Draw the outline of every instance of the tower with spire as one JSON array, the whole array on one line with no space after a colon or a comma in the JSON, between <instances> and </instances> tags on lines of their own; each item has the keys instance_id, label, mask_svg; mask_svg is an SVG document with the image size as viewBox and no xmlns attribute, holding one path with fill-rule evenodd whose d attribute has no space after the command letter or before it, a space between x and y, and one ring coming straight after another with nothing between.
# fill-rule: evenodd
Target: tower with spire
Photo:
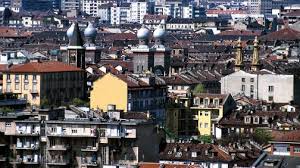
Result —
<instances>
[{"instance_id":1,"label":"tower with spire","mask_svg":"<svg viewBox=\"0 0 300 168\"><path fill-rule=\"evenodd\" d=\"M260 69L259 58L259 42L257 36L256 36L253 43L254 43L253 46L253 53L251 66L251 70L254 71L258 71Z\"/></svg>"},{"instance_id":2,"label":"tower with spire","mask_svg":"<svg viewBox=\"0 0 300 168\"><path fill-rule=\"evenodd\" d=\"M85 41L84 45L85 49L85 62L90 64L99 63L101 59L101 47L96 45L95 41L97 34L97 30L90 21L88 24L88 25L84 31L84 35Z\"/></svg>"},{"instance_id":3,"label":"tower with spire","mask_svg":"<svg viewBox=\"0 0 300 168\"><path fill-rule=\"evenodd\" d=\"M97 31L93 26L91 22L84 31L84 35L85 43L83 39L77 22L74 22L67 31L66 34L68 38L69 42L67 46L61 46L60 49L62 53L62 61L68 64L76 66L80 68L85 69L85 64L88 63L97 63L100 61L101 51L100 47L96 46L95 42L96 34L97 36Z\"/></svg>"},{"instance_id":4,"label":"tower with spire","mask_svg":"<svg viewBox=\"0 0 300 168\"><path fill-rule=\"evenodd\" d=\"M69 42L67 46L64 46L60 47L60 49L62 53L62 61L68 64L73 65L79 68L84 69L85 69L85 49L84 44L80 31L79 27L77 22L74 22L67 31L67 33L66 33L69 40Z\"/></svg>"},{"instance_id":5,"label":"tower with spire","mask_svg":"<svg viewBox=\"0 0 300 168\"><path fill-rule=\"evenodd\" d=\"M154 69L153 67L154 73L162 75L162 74L166 75L169 74L170 65L170 61L171 49L168 47L167 47L164 45L166 33L164 25L164 20L162 20L162 21L155 31L153 33L153 38L155 39L155 43L153 47L152 47L154 50Z\"/></svg>"},{"instance_id":6,"label":"tower with spire","mask_svg":"<svg viewBox=\"0 0 300 168\"><path fill-rule=\"evenodd\" d=\"M149 71L158 75L166 75L169 73L170 61L171 50L167 47L164 46L164 43L166 32L163 26L161 24L153 33L153 37L155 41L154 45L151 47L149 43L150 35L150 30L148 29L143 25L137 32L137 38L139 39L139 43L138 46L132 48L131 50L133 54L133 59L134 73L143 73Z\"/></svg>"},{"instance_id":7,"label":"tower with spire","mask_svg":"<svg viewBox=\"0 0 300 168\"><path fill-rule=\"evenodd\" d=\"M242 70L244 66L243 61L243 52L241 38L240 36L239 39L238 38L236 49L237 47L235 62L235 71L237 71Z\"/></svg>"}]
</instances>

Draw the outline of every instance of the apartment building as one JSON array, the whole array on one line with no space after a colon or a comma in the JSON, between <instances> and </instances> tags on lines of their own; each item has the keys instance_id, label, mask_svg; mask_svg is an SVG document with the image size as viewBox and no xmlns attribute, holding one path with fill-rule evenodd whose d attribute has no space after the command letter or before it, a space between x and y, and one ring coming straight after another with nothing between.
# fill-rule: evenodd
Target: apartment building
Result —
<instances>
[{"instance_id":1,"label":"apartment building","mask_svg":"<svg viewBox=\"0 0 300 168\"><path fill-rule=\"evenodd\" d=\"M16 66L11 67L10 69L3 73L3 88L2 92L8 94L10 93L18 95L19 98L23 98L27 100L30 105L41 106L42 100L48 100L52 104L59 104L63 102L68 102L75 98L83 98L85 94L85 90L84 71L74 66L69 65L59 62L30 62L22 65Z\"/></svg>"},{"instance_id":2,"label":"apartment building","mask_svg":"<svg viewBox=\"0 0 300 168\"><path fill-rule=\"evenodd\" d=\"M99 10L101 5L105 5L110 3L117 2L114 0L82 0L81 3L81 10L86 13L92 16L96 17L100 16L99 14Z\"/></svg>"},{"instance_id":3,"label":"apartment building","mask_svg":"<svg viewBox=\"0 0 300 168\"><path fill-rule=\"evenodd\" d=\"M130 22L130 3L123 3L119 5L116 3L114 3L112 7L110 9L110 15L111 13L110 23L113 25L117 25L124 24Z\"/></svg>"},{"instance_id":4,"label":"apartment building","mask_svg":"<svg viewBox=\"0 0 300 168\"><path fill-rule=\"evenodd\" d=\"M141 2L137 1L139 2L132 2L130 7L131 15L131 22L138 23L142 24L143 23L143 19L146 14L148 13L149 9L150 6L149 6L148 2Z\"/></svg>"},{"instance_id":5,"label":"apartment building","mask_svg":"<svg viewBox=\"0 0 300 168\"><path fill-rule=\"evenodd\" d=\"M250 14L262 14L266 16L267 17L271 17L272 15L272 0L249 0L248 3L248 9Z\"/></svg>"},{"instance_id":6,"label":"apartment building","mask_svg":"<svg viewBox=\"0 0 300 168\"><path fill-rule=\"evenodd\" d=\"M199 93L201 94L189 95L179 95L174 98L168 102L167 115L167 127L177 135L180 136L194 136L203 135L216 136L218 133L216 127L217 124L220 119L231 110L235 108L236 104L230 94L225 95L223 94L215 94Z\"/></svg>"},{"instance_id":7,"label":"apartment building","mask_svg":"<svg viewBox=\"0 0 300 168\"><path fill-rule=\"evenodd\" d=\"M233 96L239 94L244 94L244 95L255 99L264 100L268 102L283 103L288 103L294 99L294 76L292 75L278 74L265 70L256 71L252 72L247 72L240 70L229 75L222 77L220 81L221 85L221 94L226 94L231 93Z\"/></svg>"},{"instance_id":8,"label":"apartment building","mask_svg":"<svg viewBox=\"0 0 300 168\"><path fill-rule=\"evenodd\" d=\"M17 167L21 166L28 167L59 167L63 166L68 167L102 167L105 165L136 165L141 161L149 161L153 162L158 161L158 139L157 134L153 132L154 126L153 122L147 118L146 113L140 113L129 116L121 113L116 110L107 112L108 116L105 118L82 118L72 111L61 109L47 110L49 111L41 110L23 112L23 115L12 115L14 119L4 116L0 116L0 131L3 135L1 139L7 141L5 142L10 148L7 153L0 154L3 161L9 156L8 162L0 163L8 167L10 165ZM63 116L52 117L57 113ZM146 144L152 144L151 146Z\"/></svg>"},{"instance_id":9,"label":"apartment building","mask_svg":"<svg viewBox=\"0 0 300 168\"><path fill-rule=\"evenodd\" d=\"M81 8L81 0L61 0L61 10L64 11L76 10L80 10Z\"/></svg>"},{"instance_id":10,"label":"apartment building","mask_svg":"<svg viewBox=\"0 0 300 168\"><path fill-rule=\"evenodd\" d=\"M142 75L116 74L108 73L95 81L94 81L90 96L90 108L95 110L106 111L109 104L115 105L117 109L123 110L124 112L128 112L149 111L151 115L161 122L164 121L165 115L165 105L167 88L163 80L157 76L147 75Z\"/></svg>"}]
</instances>

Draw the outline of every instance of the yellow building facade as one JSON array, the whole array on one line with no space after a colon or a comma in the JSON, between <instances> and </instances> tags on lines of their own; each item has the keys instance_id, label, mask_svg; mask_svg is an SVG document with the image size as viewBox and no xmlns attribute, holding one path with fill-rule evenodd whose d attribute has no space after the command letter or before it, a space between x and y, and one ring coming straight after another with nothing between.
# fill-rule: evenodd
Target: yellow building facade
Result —
<instances>
[{"instance_id":1,"label":"yellow building facade","mask_svg":"<svg viewBox=\"0 0 300 168\"><path fill-rule=\"evenodd\" d=\"M41 106L42 101L43 99L48 101L48 104L55 105L59 105L63 102L69 102L76 98L84 99L85 93L85 72L77 67L69 65L59 62L32 62L22 65L9 68L9 70L3 73L3 83L2 92L5 94L14 94L21 98L26 99L30 105Z\"/></svg>"},{"instance_id":2,"label":"yellow building facade","mask_svg":"<svg viewBox=\"0 0 300 168\"><path fill-rule=\"evenodd\" d=\"M93 83L93 89L91 90L90 99L90 108L96 110L96 109L104 111L107 111L107 107L111 104L115 105L118 110L123 110L127 113L128 95L127 83L122 80L116 76L110 73L109 73L98 79Z\"/></svg>"},{"instance_id":3,"label":"yellow building facade","mask_svg":"<svg viewBox=\"0 0 300 168\"><path fill-rule=\"evenodd\" d=\"M181 136L194 136L203 135L214 136L216 131L215 127L219 120L223 117L225 113L235 108L235 103L231 95L213 94L199 94L195 95L191 95L190 97L177 97L173 102L167 109L166 127L170 130L177 135Z\"/></svg>"}]
</instances>

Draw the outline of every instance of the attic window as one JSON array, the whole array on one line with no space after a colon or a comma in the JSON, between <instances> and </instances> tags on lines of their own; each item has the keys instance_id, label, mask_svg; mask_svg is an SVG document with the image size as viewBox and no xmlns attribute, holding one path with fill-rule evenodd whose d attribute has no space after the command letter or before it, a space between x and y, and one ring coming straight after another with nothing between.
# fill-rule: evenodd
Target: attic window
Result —
<instances>
[{"instance_id":1,"label":"attic window","mask_svg":"<svg viewBox=\"0 0 300 168\"><path fill-rule=\"evenodd\" d=\"M197 158L197 152L192 152L191 155L191 157L195 158L196 156Z\"/></svg>"}]
</instances>

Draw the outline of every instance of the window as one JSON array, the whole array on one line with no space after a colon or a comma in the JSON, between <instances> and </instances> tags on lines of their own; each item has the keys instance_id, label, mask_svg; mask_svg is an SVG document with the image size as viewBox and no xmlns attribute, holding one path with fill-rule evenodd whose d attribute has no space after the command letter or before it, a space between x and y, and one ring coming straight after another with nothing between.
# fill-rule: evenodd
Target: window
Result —
<instances>
[{"instance_id":1,"label":"window","mask_svg":"<svg viewBox=\"0 0 300 168\"><path fill-rule=\"evenodd\" d=\"M245 78L240 79L243 81L241 82L245 82Z\"/></svg>"},{"instance_id":2,"label":"window","mask_svg":"<svg viewBox=\"0 0 300 168\"><path fill-rule=\"evenodd\" d=\"M28 99L28 95L26 94L24 94L24 99L27 100Z\"/></svg>"},{"instance_id":3,"label":"window","mask_svg":"<svg viewBox=\"0 0 300 168\"><path fill-rule=\"evenodd\" d=\"M7 80L10 80L10 74L7 74Z\"/></svg>"},{"instance_id":4,"label":"window","mask_svg":"<svg viewBox=\"0 0 300 168\"><path fill-rule=\"evenodd\" d=\"M268 86L268 91L270 92L274 92L274 86Z\"/></svg>"},{"instance_id":5,"label":"window","mask_svg":"<svg viewBox=\"0 0 300 168\"><path fill-rule=\"evenodd\" d=\"M200 121L199 126L199 128L202 128L202 123Z\"/></svg>"},{"instance_id":6,"label":"window","mask_svg":"<svg viewBox=\"0 0 300 168\"><path fill-rule=\"evenodd\" d=\"M15 75L15 82L19 82L19 75Z\"/></svg>"},{"instance_id":7,"label":"window","mask_svg":"<svg viewBox=\"0 0 300 168\"><path fill-rule=\"evenodd\" d=\"M253 93L254 91L254 85L250 85L250 92Z\"/></svg>"},{"instance_id":8,"label":"window","mask_svg":"<svg viewBox=\"0 0 300 168\"><path fill-rule=\"evenodd\" d=\"M197 96L194 100L194 104L197 105L201 104L200 103L200 100Z\"/></svg>"},{"instance_id":9,"label":"window","mask_svg":"<svg viewBox=\"0 0 300 168\"><path fill-rule=\"evenodd\" d=\"M209 102L209 100L208 99L204 99L204 105L207 106L208 106Z\"/></svg>"},{"instance_id":10,"label":"window","mask_svg":"<svg viewBox=\"0 0 300 168\"><path fill-rule=\"evenodd\" d=\"M206 112L204 113L206 117L207 116L209 115L209 112Z\"/></svg>"},{"instance_id":11,"label":"window","mask_svg":"<svg viewBox=\"0 0 300 168\"><path fill-rule=\"evenodd\" d=\"M5 127L11 127L11 122L6 122L5 125Z\"/></svg>"},{"instance_id":12,"label":"window","mask_svg":"<svg viewBox=\"0 0 300 168\"><path fill-rule=\"evenodd\" d=\"M19 83L15 83L15 90L19 90Z\"/></svg>"},{"instance_id":13,"label":"window","mask_svg":"<svg viewBox=\"0 0 300 168\"><path fill-rule=\"evenodd\" d=\"M245 85L242 85L241 90L243 93L245 90Z\"/></svg>"},{"instance_id":14,"label":"window","mask_svg":"<svg viewBox=\"0 0 300 168\"><path fill-rule=\"evenodd\" d=\"M34 81L37 80L37 76L35 75L33 75L33 79Z\"/></svg>"},{"instance_id":15,"label":"window","mask_svg":"<svg viewBox=\"0 0 300 168\"><path fill-rule=\"evenodd\" d=\"M77 134L77 130L76 129L72 129L72 134Z\"/></svg>"},{"instance_id":16,"label":"window","mask_svg":"<svg viewBox=\"0 0 300 168\"><path fill-rule=\"evenodd\" d=\"M300 147L294 147L294 152L296 153L300 153Z\"/></svg>"},{"instance_id":17,"label":"window","mask_svg":"<svg viewBox=\"0 0 300 168\"><path fill-rule=\"evenodd\" d=\"M208 123L205 123L204 126L204 128L208 128Z\"/></svg>"},{"instance_id":18,"label":"window","mask_svg":"<svg viewBox=\"0 0 300 168\"><path fill-rule=\"evenodd\" d=\"M51 127L51 131L52 133L56 133L57 132L57 128L55 127Z\"/></svg>"},{"instance_id":19,"label":"window","mask_svg":"<svg viewBox=\"0 0 300 168\"><path fill-rule=\"evenodd\" d=\"M250 82L254 82L254 78L250 78Z\"/></svg>"},{"instance_id":20,"label":"window","mask_svg":"<svg viewBox=\"0 0 300 168\"><path fill-rule=\"evenodd\" d=\"M24 90L28 90L29 84L28 83L24 83Z\"/></svg>"},{"instance_id":21,"label":"window","mask_svg":"<svg viewBox=\"0 0 300 168\"><path fill-rule=\"evenodd\" d=\"M27 81L28 80L28 76L27 73L24 77L24 80Z\"/></svg>"},{"instance_id":22,"label":"window","mask_svg":"<svg viewBox=\"0 0 300 168\"><path fill-rule=\"evenodd\" d=\"M273 96L269 96L268 99L269 101L273 101Z\"/></svg>"}]
</instances>

